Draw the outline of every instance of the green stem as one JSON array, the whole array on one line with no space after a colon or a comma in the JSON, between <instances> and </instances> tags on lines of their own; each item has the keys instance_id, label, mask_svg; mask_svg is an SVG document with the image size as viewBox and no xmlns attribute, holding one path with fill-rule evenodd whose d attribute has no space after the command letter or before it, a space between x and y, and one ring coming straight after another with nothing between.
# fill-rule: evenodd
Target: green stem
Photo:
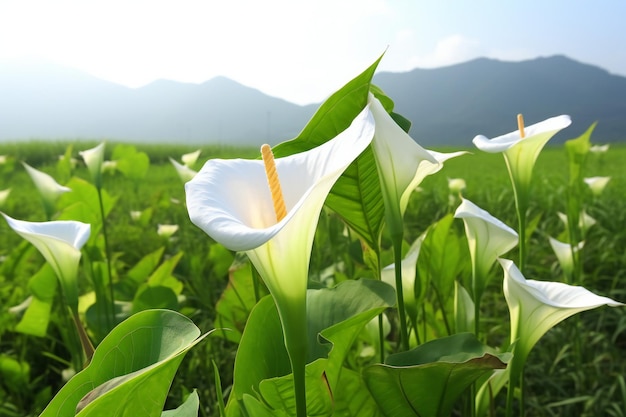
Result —
<instances>
[{"instance_id":1,"label":"green stem","mask_svg":"<svg viewBox=\"0 0 626 417\"><path fill-rule=\"evenodd\" d=\"M278 300L274 297L283 328L285 346L290 359L294 383L294 393L296 409L296 417L307 417L306 408L306 386L305 382L307 355L308 338L306 320L306 298L299 300Z\"/></svg>"},{"instance_id":2,"label":"green stem","mask_svg":"<svg viewBox=\"0 0 626 417\"><path fill-rule=\"evenodd\" d=\"M404 305L402 278L402 243L403 239L401 234L396 234L392 236L392 240L394 256L394 261L395 277L397 300L400 325L400 335L402 348L405 352L409 350L409 343L407 326L406 313Z\"/></svg>"},{"instance_id":3,"label":"green stem","mask_svg":"<svg viewBox=\"0 0 626 417\"><path fill-rule=\"evenodd\" d=\"M104 209L101 188L97 187L98 196L100 213L102 225L102 231L104 242L109 290L109 311L107 317L107 332L111 330L114 326L115 320L115 303L112 271L110 258L110 251Z\"/></svg>"}]
</instances>

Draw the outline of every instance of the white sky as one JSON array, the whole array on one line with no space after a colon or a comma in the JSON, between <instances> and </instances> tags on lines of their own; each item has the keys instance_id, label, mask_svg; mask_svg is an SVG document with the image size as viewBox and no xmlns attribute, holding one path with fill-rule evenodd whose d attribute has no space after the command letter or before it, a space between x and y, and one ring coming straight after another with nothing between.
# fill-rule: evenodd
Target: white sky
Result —
<instances>
[{"instance_id":1,"label":"white sky","mask_svg":"<svg viewBox=\"0 0 626 417\"><path fill-rule=\"evenodd\" d=\"M222 75L271 95L301 104L319 102L366 68L387 49L378 71L406 71L417 67L426 68L445 66L481 56L509 60L519 60L558 54L602 67L613 73L626 76L626 0L455 0L317 0L313 1L255 0L146 0L0 0L0 64L18 60L46 60L85 71L104 79L133 87L141 86L160 78L197 83Z\"/></svg>"}]
</instances>

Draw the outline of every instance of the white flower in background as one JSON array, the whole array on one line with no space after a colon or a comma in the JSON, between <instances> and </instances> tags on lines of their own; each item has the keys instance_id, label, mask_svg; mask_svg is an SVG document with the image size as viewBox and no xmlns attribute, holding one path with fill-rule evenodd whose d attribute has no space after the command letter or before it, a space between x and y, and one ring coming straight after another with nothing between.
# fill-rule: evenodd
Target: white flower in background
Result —
<instances>
[{"instance_id":1,"label":"white flower in background","mask_svg":"<svg viewBox=\"0 0 626 417\"><path fill-rule=\"evenodd\" d=\"M586 213L586 211L582 211L580 216L578 225L582 233L582 236L586 236L587 231L598 222L591 216ZM564 225L565 229L568 230L568 216L562 212L558 212L557 215Z\"/></svg>"},{"instance_id":2,"label":"white flower in background","mask_svg":"<svg viewBox=\"0 0 626 417\"><path fill-rule=\"evenodd\" d=\"M60 282L66 302L73 312L77 314L78 308L78 287L77 280L78 268L81 256L80 250L90 237L90 225L75 221L28 222L14 219L2 213L8 224L13 230L36 247L53 269Z\"/></svg>"},{"instance_id":3,"label":"white flower in background","mask_svg":"<svg viewBox=\"0 0 626 417\"><path fill-rule=\"evenodd\" d=\"M464 179L460 178L448 178L448 186L450 193L460 195L466 188L466 182Z\"/></svg>"},{"instance_id":4,"label":"white flower in background","mask_svg":"<svg viewBox=\"0 0 626 417\"><path fill-rule=\"evenodd\" d=\"M54 212L56 202L60 195L72 191L69 187L63 186L59 184L48 174L38 170L23 162L22 163L39 192L42 198L47 217L49 220Z\"/></svg>"},{"instance_id":5,"label":"white flower in background","mask_svg":"<svg viewBox=\"0 0 626 417\"><path fill-rule=\"evenodd\" d=\"M158 224L157 233L160 236L167 238L169 238L175 233L179 230L179 226L175 224Z\"/></svg>"},{"instance_id":6,"label":"white flower in background","mask_svg":"<svg viewBox=\"0 0 626 417\"><path fill-rule=\"evenodd\" d=\"M201 152L201 150L196 150L196 151L182 155L181 159L184 165L185 166L191 168L194 166Z\"/></svg>"},{"instance_id":7,"label":"white flower in background","mask_svg":"<svg viewBox=\"0 0 626 417\"><path fill-rule=\"evenodd\" d=\"M9 195L11 191L11 188L7 188L9 189L1 190L0 191L0 208L1 208L5 205Z\"/></svg>"},{"instance_id":8,"label":"white flower in background","mask_svg":"<svg viewBox=\"0 0 626 417\"><path fill-rule=\"evenodd\" d=\"M197 172L185 165L181 164L172 158L169 158L170 161L175 168L178 175L182 182L186 183L194 178Z\"/></svg>"},{"instance_id":9,"label":"white flower in background","mask_svg":"<svg viewBox=\"0 0 626 417\"><path fill-rule=\"evenodd\" d=\"M594 145L590 147L589 151L595 154L599 154L606 153L609 149L609 144L604 144L606 145Z\"/></svg>"},{"instance_id":10,"label":"white flower in background","mask_svg":"<svg viewBox=\"0 0 626 417\"><path fill-rule=\"evenodd\" d=\"M593 177L584 178L583 180L589 187L594 196L598 196L602 193L609 181L610 181L611 177L603 176L595 176Z\"/></svg>"},{"instance_id":11,"label":"white flower in background","mask_svg":"<svg viewBox=\"0 0 626 417\"><path fill-rule=\"evenodd\" d=\"M0 155L0 165L5 165L8 160L8 159L7 155Z\"/></svg>"},{"instance_id":12,"label":"white flower in background","mask_svg":"<svg viewBox=\"0 0 626 417\"><path fill-rule=\"evenodd\" d=\"M584 241L579 242L577 245L573 246L568 243L565 243L551 237L549 237L549 242L555 254L567 281L570 282L573 275L574 265L574 261L573 256L574 252L579 252L584 247Z\"/></svg>"},{"instance_id":13,"label":"white flower in background","mask_svg":"<svg viewBox=\"0 0 626 417\"><path fill-rule=\"evenodd\" d=\"M117 161L113 160L106 160L102 162L102 173L112 174L113 173L117 170Z\"/></svg>"},{"instance_id":14,"label":"white flower in background","mask_svg":"<svg viewBox=\"0 0 626 417\"><path fill-rule=\"evenodd\" d=\"M130 214L131 218L133 221L137 221L141 218L142 212L143 211L131 211Z\"/></svg>"},{"instance_id":15,"label":"white flower in background","mask_svg":"<svg viewBox=\"0 0 626 417\"><path fill-rule=\"evenodd\" d=\"M105 143L103 142L95 147L84 151L79 152L83 159L92 177L95 186L100 189L102 185L102 168L104 156Z\"/></svg>"}]
</instances>

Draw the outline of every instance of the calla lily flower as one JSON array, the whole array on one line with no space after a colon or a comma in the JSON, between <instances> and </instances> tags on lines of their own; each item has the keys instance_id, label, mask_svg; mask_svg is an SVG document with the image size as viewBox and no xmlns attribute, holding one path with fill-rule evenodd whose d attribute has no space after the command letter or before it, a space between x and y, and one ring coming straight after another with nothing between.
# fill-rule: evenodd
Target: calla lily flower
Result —
<instances>
[{"instance_id":1,"label":"calla lily flower","mask_svg":"<svg viewBox=\"0 0 626 417\"><path fill-rule=\"evenodd\" d=\"M112 174L113 173L117 170L117 161L113 160L106 160L102 162L102 173Z\"/></svg>"},{"instance_id":2,"label":"calla lily flower","mask_svg":"<svg viewBox=\"0 0 626 417\"><path fill-rule=\"evenodd\" d=\"M464 154L466 152L442 153L427 150L418 145L391 117L378 100L370 93L369 98L370 107L376 123L376 131L372 146L378 169L385 206L387 226L394 232L398 232L403 229L402 219L411 194L426 177L439 171L447 159Z\"/></svg>"},{"instance_id":3,"label":"calla lily flower","mask_svg":"<svg viewBox=\"0 0 626 417\"><path fill-rule=\"evenodd\" d=\"M549 242L554 252L566 278L566 282L571 282L574 270L574 261L573 256L574 252L579 252L584 247L584 241L579 242L577 245L573 246L568 243L565 243L551 237L549 237Z\"/></svg>"},{"instance_id":4,"label":"calla lily flower","mask_svg":"<svg viewBox=\"0 0 626 417\"><path fill-rule=\"evenodd\" d=\"M8 159L7 155L0 155L0 165L2 165L6 164L6 163Z\"/></svg>"},{"instance_id":5,"label":"calla lily flower","mask_svg":"<svg viewBox=\"0 0 626 417\"><path fill-rule=\"evenodd\" d=\"M609 149L609 144L604 144L606 145L594 145L590 147L589 151L595 154L597 154L606 153Z\"/></svg>"},{"instance_id":6,"label":"calla lily flower","mask_svg":"<svg viewBox=\"0 0 626 417\"><path fill-rule=\"evenodd\" d=\"M95 147L84 151L79 152L83 159L92 177L92 179L96 188L100 189L102 185L102 170L104 155L105 143L103 142Z\"/></svg>"},{"instance_id":7,"label":"calla lily flower","mask_svg":"<svg viewBox=\"0 0 626 417\"><path fill-rule=\"evenodd\" d=\"M474 302L478 303L486 285L486 280L493 265L499 257L511 250L518 244L518 235L516 231L470 201L463 198L453 217L462 219L464 223L475 279L474 285Z\"/></svg>"},{"instance_id":8,"label":"calla lily flower","mask_svg":"<svg viewBox=\"0 0 626 417\"><path fill-rule=\"evenodd\" d=\"M408 291L403 291L404 305L410 316L416 318L418 308L415 291L416 266L422 244L427 234L423 234L416 239L407 252L401 263L402 275L402 287ZM396 288L395 275L395 264L391 264L382 269L381 274L381 279L385 282Z\"/></svg>"},{"instance_id":9,"label":"calla lily flower","mask_svg":"<svg viewBox=\"0 0 626 417\"><path fill-rule=\"evenodd\" d=\"M460 178L449 178L448 181L448 186L449 190L452 194L456 194L460 195L466 188L466 182L464 179Z\"/></svg>"},{"instance_id":10,"label":"calla lily flower","mask_svg":"<svg viewBox=\"0 0 626 417\"><path fill-rule=\"evenodd\" d=\"M54 270L61 284L65 299L72 311L78 313L78 296L77 273L81 255L80 250L90 237L90 225L75 221L28 222L14 219L2 213L9 226L22 237L33 244L37 248Z\"/></svg>"},{"instance_id":11,"label":"calla lily flower","mask_svg":"<svg viewBox=\"0 0 626 417\"><path fill-rule=\"evenodd\" d=\"M45 211L48 219L51 218L54 211L55 204L59 196L72 190L68 187L59 184L48 174L38 170L23 162L22 163L33 181L41 196L43 201Z\"/></svg>"},{"instance_id":12,"label":"calla lily flower","mask_svg":"<svg viewBox=\"0 0 626 417\"><path fill-rule=\"evenodd\" d=\"M0 191L0 208L4 206L5 205L9 195L11 191L11 188L7 188L9 189L1 190Z\"/></svg>"},{"instance_id":13,"label":"calla lily flower","mask_svg":"<svg viewBox=\"0 0 626 417\"><path fill-rule=\"evenodd\" d=\"M571 120L569 116L565 115L561 115L524 128L525 135L523 137L519 130L491 139L489 139L482 135L477 135L473 140L474 145L479 149L489 153L503 153L509 170L516 183L522 186L526 187L530 184L532 172L535 162L539 154L547 142L558 132L571 124Z\"/></svg>"},{"instance_id":14,"label":"calla lily flower","mask_svg":"<svg viewBox=\"0 0 626 417\"><path fill-rule=\"evenodd\" d=\"M194 166L201 152L201 150L196 150L196 151L189 153L183 154L181 158L182 161L185 166L191 168Z\"/></svg>"},{"instance_id":15,"label":"calla lily flower","mask_svg":"<svg viewBox=\"0 0 626 417\"><path fill-rule=\"evenodd\" d=\"M166 238L170 238L173 234L177 232L179 228L179 226L175 224L158 224L157 231L158 235Z\"/></svg>"},{"instance_id":16,"label":"calla lily flower","mask_svg":"<svg viewBox=\"0 0 626 417\"><path fill-rule=\"evenodd\" d=\"M597 221L583 210L579 218L578 226L581 230L582 236L586 236L587 231L594 225L598 222ZM569 226L568 216L562 212L558 212L557 215L564 225L565 229L568 230Z\"/></svg>"},{"instance_id":17,"label":"calla lily flower","mask_svg":"<svg viewBox=\"0 0 626 417\"><path fill-rule=\"evenodd\" d=\"M175 168L180 179L185 183L192 180L195 176L198 173L186 165L181 164L172 158L168 158Z\"/></svg>"},{"instance_id":18,"label":"calla lily flower","mask_svg":"<svg viewBox=\"0 0 626 417\"><path fill-rule=\"evenodd\" d=\"M349 127L333 139L308 151L276 159L275 168L279 178L286 214L278 221L263 160L229 160L213 159L208 161L195 177L185 185L187 206L191 221L219 243L232 251L245 251L267 286L276 304L283 328L284 340L292 365L298 415L306 415L304 378L307 350L306 315L306 296L309 264L314 236L319 216L327 196L336 181L350 164L369 146L374 134L374 120L367 106L353 121Z\"/></svg>"},{"instance_id":19,"label":"calla lily flower","mask_svg":"<svg viewBox=\"0 0 626 417\"><path fill-rule=\"evenodd\" d=\"M601 176L597 176L593 177L584 178L583 180L589 187L591 191L594 196L599 196L603 191L606 186L610 180L611 177Z\"/></svg>"},{"instance_id":20,"label":"calla lily flower","mask_svg":"<svg viewBox=\"0 0 626 417\"><path fill-rule=\"evenodd\" d=\"M625 305L610 298L597 295L583 287L573 286L558 282L550 282L531 280L526 279L512 261L505 259L499 259L504 271L504 294L509 308L511 319L511 343L516 342L515 349L515 360L524 363L528 354L540 338L550 329L567 318L577 313L605 305L612 306L620 306Z\"/></svg>"}]
</instances>

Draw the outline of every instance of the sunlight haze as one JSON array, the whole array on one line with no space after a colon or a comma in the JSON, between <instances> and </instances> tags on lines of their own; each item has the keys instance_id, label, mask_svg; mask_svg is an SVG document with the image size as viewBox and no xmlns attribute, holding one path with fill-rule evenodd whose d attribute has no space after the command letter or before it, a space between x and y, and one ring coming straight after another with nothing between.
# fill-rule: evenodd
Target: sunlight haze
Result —
<instances>
[{"instance_id":1,"label":"sunlight haze","mask_svg":"<svg viewBox=\"0 0 626 417\"><path fill-rule=\"evenodd\" d=\"M132 87L140 87L160 78L198 84L219 75L298 104L319 102L368 66L386 50L378 71L400 72L418 68L432 68L463 62L479 56L513 61L558 54L603 68L615 74L626 75L626 32L622 28L626 2L616 0L597 2L556 0L548 2L533 1L512 3L493 0L469 2L354 0L291 1L281 0L259 1L98 1L2 1L0 5L0 65L23 61L50 62L84 71L103 79Z\"/></svg>"}]
</instances>

